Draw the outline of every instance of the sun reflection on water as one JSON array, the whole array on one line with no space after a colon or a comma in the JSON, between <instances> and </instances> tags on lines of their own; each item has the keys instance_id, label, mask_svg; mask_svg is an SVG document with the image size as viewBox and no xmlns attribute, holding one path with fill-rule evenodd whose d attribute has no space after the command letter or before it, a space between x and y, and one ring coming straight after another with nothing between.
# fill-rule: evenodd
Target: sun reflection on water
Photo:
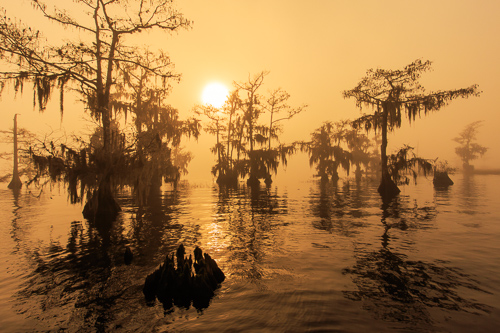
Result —
<instances>
[{"instance_id":1,"label":"sun reflection on water","mask_svg":"<svg viewBox=\"0 0 500 333\"><path fill-rule=\"evenodd\" d=\"M264 327L305 330L311 327L348 329L355 321L364 330L392 331L430 327L449 327L451 321L471 322L471 315L481 319L481 327L487 330L499 316L496 285L500 272L490 264L497 261L500 249L496 238L500 231L492 221L497 211L492 200L482 200L482 195L495 195L494 181L479 178L474 185L456 182L457 187L442 193L419 183L419 190L407 186L396 201L382 205L373 184L348 181L321 186L319 182L303 183L285 189L260 187L256 192L244 187L226 191L213 187L190 187L186 185L162 190L157 197L142 208L136 207L129 193L118 197L124 210L109 230L98 228L81 219L81 209L70 205L65 213L58 198L36 201L21 194L15 206L4 195L0 202L11 210L2 210L1 261L3 275L0 291L5 296L0 303L0 310L13 316L1 322L13 332L26 325L44 322L43 329L65 328L69 330L112 330L118 326L127 331L141 328L152 331L162 328L187 331L223 329L241 331ZM160 303L147 308L142 293L144 280L181 242L190 254L197 244L216 261L227 277L207 308L198 314L196 309L175 308L167 314ZM133 250L134 257L130 266L124 264L124 250L127 245ZM466 200L474 214L474 227L470 222L470 214L459 209ZM465 188L477 188L475 199L461 194ZM448 321L442 321L433 314L445 311Z\"/></svg>"}]
</instances>

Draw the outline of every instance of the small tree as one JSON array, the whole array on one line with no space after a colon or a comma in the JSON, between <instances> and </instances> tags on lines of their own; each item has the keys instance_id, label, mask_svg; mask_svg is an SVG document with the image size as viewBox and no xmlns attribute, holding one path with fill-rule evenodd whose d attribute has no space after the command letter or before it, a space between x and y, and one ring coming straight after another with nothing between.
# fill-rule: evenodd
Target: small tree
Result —
<instances>
[{"instance_id":1,"label":"small tree","mask_svg":"<svg viewBox=\"0 0 500 333\"><path fill-rule=\"evenodd\" d=\"M2 134L1 142L13 142L13 153L4 152L6 153L0 153L0 159L8 160L12 159L13 163L13 170L12 174L8 174L0 177L0 181L6 181L11 178L11 180L8 187L12 189L18 189L22 187L20 176L26 175L30 176L33 172L33 165L29 157L29 147L35 138L34 134L23 128L19 128L17 125L17 118L18 114L15 114L14 119L14 125L13 130L1 130L0 134Z\"/></svg>"},{"instance_id":2,"label":"small tree","mask_svg":"<svg viewBox=\"0 0 500 333\"><path fill-rule=\"evenodd\" d=\"M452 100L458 98L466 98L470 96L479 96L478 85L473 85L467 88L427 93L418 81L421 74L431 69L431 61L426 61L417 60L400 70L369 69L367 74L354 89L343 91L344 98L354 98L359 109L370 107L375 111L371 114L367 114L354 121L354 126L362 126L367 130L371 129L380 130L382 135L381 149L381 183L378 190L382 197L388 199L398 194L400 191L390 174L388 168L387 146L388 142L387 137L388 132L400 127L404 116L411 122L415 120L417 115L426 114L431 111L437 111L446 105Z\"/></svg>"},{"instance_id":3,"label":"small tree","mask_svg":"<svg viewBox=\"0 0 500 333\"><path fill-rule=\"evenodd\" d=\"M460 157L463 163L463 170L466 172L470 172L474 170L474 166L470 165L470 161L477 159L485 154L488 149L487 147L482 146L475 142L477 139L478 128L482 125L482 121L476 121L467 125L459 134L459 136L453 139L453 140L461 145L457 147L455 149L456 154Z\"/></svg>"},{"instance_id":4,"label":"small tree","mask_svg":"<svg viewBox=\"0 0 500 333\"><path fill-rule=\"evenodd\" d=\"M228 159L229 146L224 145L223 136L226 131L229 131L230 126L225 127L225 117L221 110L210 105L202 105L200 106L196 106L194 110L199 115L203 115L208 118L210 122L204 128L206 132L216 136L216 144L211 148L211 152L217 155L217 161L215 165L212 169L212 174L217 177L217 183L225 182L227 175L229 166Z\"/></svg>"},{"instance_id":5,"label":"small tree","mask_svg":"<svg viewBox=\"0 0 500 333\"><path fill-rule=\"evenodd\" d=\"M238 176L243 172L239 166L241 153L244 149L242 145L243 133L243 128L239 125L243 123L241 112L242 101L240 98L238 89L234 89L230 94L225 104L224 103L223 110L227 119L226 151L226 164L225 176L218 182L235 186L238 181ZM233 154L236 149L236 158L233 157Z\"/></svg>"},{"instance_id":6,"label":"small tree","mask_svg":"<svg viewBox=\"0 0 500 333\"><path fill-rule=\"evenodd\" d=\"M395 153L388 156L388 172L396 184L406 185L410 183L411 177L415 183L419 173L421 172L426 175L433 171L433 164L428 160L417 156L413 151L413 147L405 145Z\"/></svg>"},{"instance_id":7,"label":"small tree","mask_svg":"<svg viewBox=\"0 0 500 333\"><path fill-rule=\"evenodd\" d=\"M454 183L449 176L449 173L452 173L456 170L453 168L451 168L446 160L442 161L438 161L437 158L434 162L433 170L434 174L433 181L434 186L437 187L445 188L449 186L454 184Z\"/></svg>"},{"instance_id":8,"label":"small tree","mask_svg":"<svg viewBox=\"0 0 500 333\"><path fill-rule=\"evenodd\" d=\"M311 141L307 142L301 142L301 151L307 151L309 155L309 162L310 166L315 165L317 172L316 176L320 177L322 182L328 181L330 177L334 180L338 180L338 167L341 166L349 172L351 154L340 146L340 143L343 137L344 122L334 123L328 121L323 123L321 127L315 130L311 135Z\"/></svg>"},{"instance_id":9,"label":"small tree","mask_svg":"<svg viewBox=\"0 0 500 333\"><path fill-rule=\"evenodd\" d=\"M356 168L355 172L355 176L357 180L361 179L362 174L361 165L364 165L365 171L370 161L370 154L369 150L372 145L370 140L366 134L360 132L360 128L352 127L346 129L343 140L346 142L347 147L351 154L351 162Z\"/></svg>"},{"instance_id":10,"label":"small tree","mask_svg":"<svg viewBox=\"0 0 500 333\"><path fill-rule=\"evenodd\" d=\"M280 88L278 88L270 93L270 97L266 99L266 101L263 106L264 110L268 112L270 115L268 131L268 150L271 150L272 144L273 139L278 139L279 135L282 131L282 127L278 123L290 119L305 109L308 106L306 105L294 108L287 104L287 102L290 97L288 93ZM287 112L285 116L281 115L283 112Z\"/></svg>"},{"instance_id":11,"label":"small tree","mask_svg":"<svg viewBox=\"0 0 500 333\"><path fill-rule=\"evenodd\" d=\"M290 119L304 110L308 105L304 105L294 108L287 103L290 96L287 92L280 88L270 92L268 97L263 104L263 108L269 115L269 121L268 126L263 126L262 134L267 137L266 139L268 144L267 151L263 149L262 154L265 160L267 160L267 173L265 181L268 185L272 182L271 177L271 171L277 172L278 160L281 160L286 166L287 160L287 156L294 153L295 149L294 145L289 145L281 144L273 148L272 145L273 140L279 140L279 134L281 134L283 130L281 123L282 121ZM282 114L286 112L286 116Z\"/></svg>"}]
</instances>

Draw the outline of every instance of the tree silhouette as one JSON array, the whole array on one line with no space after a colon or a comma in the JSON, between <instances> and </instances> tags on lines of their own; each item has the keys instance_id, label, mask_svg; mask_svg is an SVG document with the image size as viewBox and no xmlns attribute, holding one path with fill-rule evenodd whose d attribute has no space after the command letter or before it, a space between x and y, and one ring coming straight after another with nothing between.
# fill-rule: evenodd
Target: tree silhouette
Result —
<instances>
[{"instance_id":1,"label":"tree silhouette","mask_svg":"<svg viewBox=\"0 0 500 333\"><path fill-rule=\"evenodd\" d=\"M278 88L270 93L270 96L266 100L263 106L264 110L268 112L270 115L268 131L268 150L271 150L272 144L272 139L278 139L279 135L282 131L282 127L278 123L284 120L289 120L297 114L303 111L308 105L303 105L299 107L293 108L286 103L290 97L290 96L287 92L280 88ZM278 117L284 112L286 112L286 116Z\"/></svg>"},{"instance_id":2,"label":"tree silhouette","mask_svg":"<svg viewBox=\"0 0 500 333\"><path fill-rule=\"evenodd\" d=\"M382 135L381 152L381 165L382 176L381 183L378 189L383 198L390 198L400 193L399 189L389 174L387 152L387 133L401 126L402 119L405 115L410 122L415 120L417 115L426 114L431 111L436 111L448 104L452 100L460 97L465 98L472 96L479 96L478 85L473 85L467 88L426 93L424 88L418 81L422 73L431 69L431 61L416 60L401 70L370 69L354 89L343 91L344 98L355 98L357 108L363 109L369 106L374 110L372 114L366 114L354 121L355 126L363 126L367 130L373 129L380 130Z\"/></svg>"},{"instance_id":3,"label":"tree silhouette","mask_svg":"<svg viewBox=\"0 0 500 333\"><path fill-rule=\"evenodd\" d=\"M459 136L453 139L453 140L461 145L457 147L455 149L456 154L460 157L463 163L463 171L468 172L473 171L474 167L470 165L470 161L477 159L481 156L485 154L488 149L487 147L482 146L475 142L477 139L478 128L482 125L482 121L476 121L467 125L459 134Z\"/></svg>"},{"instance_id":4,"label":"tree silhouette","mask_svg":"<svg viewBox=\"0 0 500 333\"><path fill-rule=\"evenodd\" d=\"M241 126L243 119L240 111L242 105L242 101L239 95L239 90L235 89L230 94L223 108L224 113L226 114L227 120L226 151L225 167L226 167L225 173L220 182L233 185L237 185L238 178L240 171L240 157L244 148L242 144L243 134L243 126ZM236 152L236 159L233 158L234 149Z\"/></svg>"},{"instance_id":5,"label":"tree silhouette","mask_svg":"<svg viewBox=\"0 0 500 333\"><path fill-rule=\"evenodd\" d=\"M18 152L18 141L17 134L18 136L17 125L17 114L15 114L14 117L13 139L13 145L14 143L13 152L13 170L12 179L8 186L8 188L13 189L19 189L22 187L22 183L19 176L19 172L18 165L19 161Z\"/></svg>"},{"instance_id":6,"label":"tree silhouette","mask_svg":"<svg viewBox=\"0 0 500 333\"><path fill-rule=\"evenodd\" d=\"M362 133L359 128L353 127L351 122L351 127L345 130L343 139L346 143L347 147L351 154L351 162L356 168L355 172L355 176L357 180L361 179L362 175L361 165L364 165L366 171L370 162L371 156L369 150L372 145L371 141L366 134Z\"/></svg>"},{"instance_id":7,"label":"tree silhouette","mask_svg":"<svg viewBox=\"0 0 500 333\"><path fill-rule=\"evenodd\" d=\"M310 166L316 165L317 174L316 176L320 177L322 182L328 181L330 176L334 180L338 180L338 165L342 166L345 170L349 172L351 158L351 154L340 146L340 144L344 137L345 128L346 122L341 122L333 123L328 121L323 123L321 127L315 130L311 135L311 141L307 142L301 142L301 150L309 153L309 162Z\"/></svg>"},{"instance_id":8,"label":"tree silhouette","mask_svg":"<svg viewBox=\"0 0 500 333\"><path fill-rule=\"evenodd\" d=\"M255 135L258 118L262 112L259 96L257 92L262 85L265 77L270 72L264 71L251 78L249 78L247 82L240 83L236 83L236 87L243 93L247 94L246 98L242 99L243 117L244 123L241 125L246 126L246 139L249 145L249 148L247 153L249 158L249 177L247 181L248 184L253 185L258 184L261 173L259 171L258 154L254 150L256 142L260 137ZM262 138L260 141L263 142Z\"/></svg>"},{"instance_id":9,"label":"tree silhouette","mask_svg":"<svg viewBox=\"0 0 500 333\"><path fill-rule=\"evenodd\" d=\"M60 90L61 113L63 109L63 92L68 85L82 95L92 116L100 121L102 128L102 144L99 183L99 200L104 199L98 207L97 215L116 216L116 204L112 196L111 181L115 167L111 153L113 137L112 130L112 109L121 106L114 98L119 70L127 66L134 66L141 69L166 87L169 80L179 79L179 75L172 72L170 59L162 50L153 54L147 51L126 43L128 37L152 30L174 31L188 27L192 24L172 7L171 1L152 0L148 1L128 0L121 1L87 0L76 0L68 4L78 12L74 17L60 4L52 10L42 0L31 0L32 5L49 21L59 23L62 27L76 30L74 41L66 41L60 46L47 45L39 32L9 19L6 14L0 15L0 54L2 61L9 64L12 69L0 72L2 87L6 81L12 82L16 91L23 88L23 82L30 81L34 83L34 99L38 104L40 111L44 110L49 98L57 86ZM107 203L113 208L108 210ZM88 15L79 15L83 12Z\"/></svg>"},{"instance_id":10,"label":"tree silhouette","mask_svg":"<svg viewBox=\"0 0 500 333\"><path fill-rule=\"evenodd\" d=\"M272 143L279 141L278 135L283 130L279 123L284 120L288 120L303 110L306 106L294 108L287 104L290 95L280 88L270 92L268 96L260 94L260 89L263 85L264 77L269 73L264 71L241 83L234 83L235 88L230 94L225 104L220 109L209 105L195 106L195 112L208 118L210 122L205 126L205 130L216 137L216 144L211 150L217 157L216 165L212 168L212 172L217 178L218 184L236 186L238 178L248 176L247 184L252 186L260 184L260 179L265 179L267 186L272 182L271 174L276 173L280 162L286 166L288 156L296 151L294 145L281 143L277 145ZM269 122L262 121L262 117L266 112L270 115ZM281 114L286 112L286 116Z\"/></svg>"},{"instance_id":11,"label":"tree silhouette","mask_svg":"<svg viewBox=\"0 0 500 333\"><path fill-rule=\"evenodd\" d=\"M15 145L12 153L7 152L3 153L0 153L0 159L13 160L13 172L2 176L0 176L0 182L11 180L12 186L8 188L17 189L22 187L20 176L27 175L29 178L33 172L33 164L29 156L29 147L35 138L35 134L23 128L17 127L17 119L18 113L14 117L14 126L12 130L0 130L1 138L0 136L0 141L12 143Z\"/></svg>"},{"instance_id":12,"label":"tree silhouette","mask_svg":"<svg viewBox=\"0 0 500 333\"><path fill-rule=\"evenodd\" d=\"M388 156L388 172L395 184L402 184L406 185L410 183L410 177L407 175L411 175L415 183L418 176L419 171L422 171L426 175L434 170L431 162L423 158L417 156L413 151L413 147L405 145L395 153Z\"/></svg>"},{"instance_id":13,"label":"tree silhouette","mask_svg":"<svg viewBox=\"0 0 500 333\"><path fill-rule=\"evenodd\" d=\"M161 186L163 180L176 184L181 174L181 165L175 165L172 153L175 149L180 160L187 158L189 161L189 156L182 157L182 152L178 149L183 136L198 138L200 131L199 119L191 118L184 120L179 120L179 111L166 103L170 88L155 83L154 76L148 71L136 64L124 64L120 69L119 77L117 84L116 100L111 101L112 105L132 114L135 130L134 136L135 140L133 144L135 149L134 159L139 166L128 172L133 177L130 182L135 184L135 190L137 194L141 193L146 194L145 190L153 187L157 188ZM150 68L158 65L154 55L149 52L141 56ZM143 194L137 196L146 198Z\"/></svg>"},{"instance_id":14,"label":"tree silhouette","mask_svg":"<svg viewBox=\"0 0 500 333\"><path fill-rule=\"evenodd\" d=\"M229 172L228 158L229 146L226 146L222 139L223 135L227 130L229 138L230 134L229 126L225 126L225 117L221 110L210 105L195 106L195 112L200 115L203 115L208 118L210 122L205 127L205 131L216 136L216 142L215 146L211 148L212 153L217 154L217 160L216 165L212 168L212 172L217 178L217 183L223 182L228 174Z\"/></svg>"},{"instance_id":15,"label":"tree silhouette","mask_svg":"<svg viewBox=\"0 0 500 333\"><path fill-rule=\"evenodd\" d=\"M271 91L268 97L263 104L263 109L269 113L269 123L268 127L263 127L263 133L266 138L268 145L267 151L263 151L263 155L266 155L268 161L267 166L266 184L271 184L271 171L277 172L277 163L273 163L273 161L278 161L277 157L280 156L280 160L286 165L287 161L287 156L294 153L295 149L294 145L289 145L281 144L273 150L272 145L272 140L279 140L279 134L281 134L283 130L282 126L280 126L282 121L290 119L305 109L308 105L304 105L294 108L287 104L287 102L290 96L287 92L280 88ZM286 115L281 114L286 111Z\"/></svg>"}]
</instances>

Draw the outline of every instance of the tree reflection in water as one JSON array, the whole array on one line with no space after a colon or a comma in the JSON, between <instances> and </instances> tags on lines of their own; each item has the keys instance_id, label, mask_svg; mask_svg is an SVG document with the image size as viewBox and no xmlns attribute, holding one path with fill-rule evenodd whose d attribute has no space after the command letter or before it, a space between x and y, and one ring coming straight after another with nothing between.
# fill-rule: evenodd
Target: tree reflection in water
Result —
<instances>
[{"instance_id":1,"label":"tree reflection in water","mask_svg":"<svg viewBox=\"0 0 500 333\"><path fill-rule=\"evenodd\" d=\"M178 191L164 191L154 197L142 208L132 207L132 197L126 193L118 199L127 214L120 214L113 223L96 223L72 221L68 239L65 245L53 239L48 245L31 248L29 256L33 258L33 270L27 273L26 281L17 295L17 312L26 314L28 318L35 319L40 323L42 330L64 329L79 331L105 331L116 329L123 322L130 322L131 313L140 313L145 307L145 302L141 296L145 277L162 261L165 255L173 250L180 242L199 237L196 229L189 224L180 225L172 216L177 214L179 203L182 199ZM134 252L134 260L130 266L125 265L124 254L126 246L130 246ZM124 228L127 223L131 226Z\"/></svg>"},{"instance_id":2,"label":"tree reflection in water","mask_svg":"<svg viewBox=\"0 0 500 333\"><path fill-rule=\"evenodd\" d=\"M240 278L247 278L254 283L258 283L264 274L264 258L267 253L275 252L275 248L282 248L278 245L285 239L278 237L278 228L284 224L279 216L286 214L288 209L288 202L286 196L280 197L268 187L253 186L236 189L218 188L218 197L217 208L218 214L222 214L227 224L227 235L231 235L228 247L228 272Z\"/></svg>"},{"instance_id":3,"label":"tree reflection in water","mask_svg":"<svg viewBox=\"0 0 500 333\"><path fill-rule=\"evenodd\" d=\"M481 189L480 191L478 184L474 180L474 174L464 173L462 180L457 186L460 193L461 205L461 212L467 214L472 215L476 214L480 211L482 207L481 202L478 202L478 198L480 195Z\"/></svg>"},{"instance_id":4,"label":"tree reflection in water","mask_svg":"<svg viewBox=\"0 0 500 333\"><path fill-rule=\"evenodd\" d=\"M186 218L187 202L191 195L189 187L176 189L161 191L151 196L142 207L136 207L131 193L124 193L117 197L123 209L115 222L102 224L78 221L72 221L67 241L55 240L29 248L29 257L33 258L32 269L28 270L24 285L16 295L16 311L40 323L40 330L107 331L125 327L129 329L145 330L158 324L156 309L147 307L142 292L145 279L164 259L166 254L173 252L182 241L189 249L201 242L205 242L208 235L202 233L204 224ZM221 269L238 279L246 279L257 284L266 273L264 260L267 253L273 253L277 242L283 242L283 238L278 237L278 230L284 223L281 218L287 211L287 199L278 195L268 188L251 188L242 187L238 189L213 189L217 197L216 204L215 219L221 229L221 234L228 250ZM134 258L130 266L124 264L124 252L127 245L133 250ZM19 232L14 216L13 227ZM162 315L171 312L166 308ZM182 312L189 309L178 309ZM213 251L207 247L208 253Z\"/></svg>"},{"instance_id":5,"label":"tree reflection in water","mask_svg":"<svg viewBox=\"0 0 500 333\"><path fill-rule=\"evenodd\" d=\"M181 223L178 219L183 203L189 195L189 189L179 184L179 188L163 191L156 189L156 193L150 193L147 201L144 206L134 207L132 200L130 203L131 210L135 216L131 224L130 245L134 251L134 259L137 255L140 261L136 264L153 267L163 261L166 254L175 251L181 241L188 246L193 246L200 237L199 228L198 226L185 223Z\"/></svg>"},{"instance_id":6,"label":"tree reflection in water","mask_svg":"<svg viewBox=\"0 0 500 333\"><path fill-rule=\"evenodd\" d=\"M435 207L417 207L409 208L403 196L397 196L392 201L382 203L381 210L381 221L384 231L380 238L381 245L379 250L371 251L359 247L355 250L356 264L351 268L344 269L343 273L350 275L358 288L354 291L344 291L345 298L363 302L364 308L372 312L378 318L396 322L400 322L415 328L429 327L433 323L431 309L435 308L451 311L459 311L471 313L489 313L489 307L462 296L465 288L481 292L486 292L479 287L479 283L459 269L451 266L446 261L438 260L427 262L420 260L411 260L405 255L397 252L398 244L391 246L391 229L397 229L407 231L431 227L436 214Z\"/></svg>"},{"instance_id":7,"label":"tree reflection in water","mask_svg":"<svg viewBox=\"0 0 500 333\"><path fill-rule=\"evenodd\" d=\"M346 328L361 316L370 323L373 315L392 325L427 332L434 322L443 323L451 312L481 314L468 322L485 318L490 308L480 303L489 287L476 281L449 262L436 259L425 252L425 235L439 232L435 204L418 205L402 194L381 206L376 184L365 181L357 182L347 181L342 183L317 185L304 200L303 192L281 191L275 188L183 188L161 191L140 208L135 206L130 192L118 197L123 210L116 222L105 227L74 220L70 229L61 226L58 232L64 236L49 240L38 234L40 230L51 225L47 218L36 228L31 213L22 198L13 206L11 237L14 241L15 257L24 261L15 268L24 270L18 281L23 284L14 297L14 311L40 331L62 330L75 331L152 331L177 327L186 328L198 318L212 329L223 327L238 329L252 321L273 322L279 315L282 323L292 323L305 331L310 323L319 321L326 325L335 324L346 313L342 328ZM227 278L216 296L221 302L210 301L211 310L200 314L194 309L176 308L172 314L166 315L162 304L147 307L142 292L145 278L182 242L190 250L198 245L214 256ZM135 255L131 265L125 265L123 254L128 245ZM438 206L455 193L453 187L450 192L435 194ZM334 307L348 302L345 313ZM336 285L315 283L327 279ZM370 311L361 314L360 304ZM318 250L314 242L327 245ZM436 315L444 314L445 319L436 320ZM317 255L304 249L322 252ZM239 324L233 323L233 318L239 318Z\"/></svg>"},{"instance_id":8,"label":"tree reflection in water","mask_svg":"<svg viewBox=\"0 0 500 333\"><path fill-rule=\"evenodd\" d=\"M372 214L370 210L371 203L374 199L371 195L373 191L366 190L371 183L364 181L358 181L354 182L346 181L340 186L335 182L318 182L319 191L319 195L312 193L310 199L311 210L313 215L320 218L313 220L313 227L333 233L345 236L354 236L365 224L364 222L366 217Z\"/></svg>"},{"instance_id":9,"label":"tree reflection in water","mask_svg":"<svg viewBox=\"0 0 500 333\"><path fill-rule=\"evenodd\" d=\"M268 187L255 186L247 187L242 186L237 189L224 187L214 188L214 192L217 197L217 211L216 215L220 217L227 229L224 233L228 238L227 255L228 255L226 268L230 275L248 279L253 283L258 283L264 274L264 258L267 253L274 252L285 239L278 237L278 229L285 224L280 217L288 212L288 201L286 196L278 196L277 190L273 191Z\"/></svg>"}]
</instances>

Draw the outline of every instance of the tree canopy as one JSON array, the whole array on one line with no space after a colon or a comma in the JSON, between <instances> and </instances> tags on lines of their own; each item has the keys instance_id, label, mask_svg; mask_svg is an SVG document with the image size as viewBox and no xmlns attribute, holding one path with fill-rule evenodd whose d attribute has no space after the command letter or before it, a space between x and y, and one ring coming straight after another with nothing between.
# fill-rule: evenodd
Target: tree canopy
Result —
<instances>
[{"instance_id":1,"label":"tree canopy","mask_svg":"<svg viewBox=\"0 0 500 333\"><path fill-rule=\"evenodd\" d=\"M100 122L100 127L88 142L77 147L44 142L40 148L31 151L39 172L45 172L55 179L63 179L69 183L72 196L76 193L76 184L80 181L81 190L90 185L99 189L92 197L106 198L101 205L94 201L94 207L116 206L112 197L112 186L116 186L121 177L116 173L126 171L133 175L132 169L148 166L153 170L150 174L155 174L157 170L163 170L164 175L178 172L182 166L173 171L171 151L178 150L181 135L199 135L199 124L196 120L184 121L179 120L177 110L165 104L164 99L169 92L170 82L179 80L180 75L174 72L169 56L163 50L153 50L135 45L131 37L147 31L157 30L169 32L191 27L191 22L175 9L171 0L76 0L66 3L31 0L31 4L44 18L74 32L69 40L56 45L49 44L39 31L24 25L21 21L13 20L4 12L0 17L0 60L9 66L0 72L0 84L12 83L16 91L22 91L25 82L34 83L34 102L41 112L45 109L50 96L59 88L61 111L63 111L63 98L65 90L71 89L81 94L85 107L95 119ZM136 130L135 137L126 138L113 119L113 111L133 112L135 118ZM141 182L128 180L131 184ZM185 162L190 159L179 158Z\"/></svg>"},{"instance_id":2,"label":"tree canopy","mask_svg":"<svg viewBox=\"0 0 500 333\"><path fill-rule=\"evenodd\" d=\"M13 82L15 89L22 89L24 81L29 80L34 83L34 100L38 102L39 109L43 111L55 86L61 90L61 111L63 110L62 99L64 89L67 83L73 84L73 88L85 96L87 107L95 117L101 119L104 132L104 146L108 147L110 131L110 100L118 69L125 66L136 66L156 77L165 85L169 79L178 79L179 75L173 73L169 57L162 51L153 54L137 47L127 45L126 37L153 29L172 31L188 27L192 24L172 7L172 1L154 0L143 1L135 0L77 0L67 3L80 9L80 15L73 17L66 8L56 7L52 9L42 0L31 0L32 5L49 21L56 22L66 28L75 29L75 39L56 46L48 45L40 32L8 18L7 14L0 15L0 55L4 61L13 65L12 70L0 71L0 79L4 84L7 80Z\"/></svg>"},{"instance_id":3,"label":"tree canopy","mask_svg":"<svg viewBox=\"0 0 500 333\"><path fill-rule=\"evenodd\" d=\"M353 122L356 127L363 127L367 130L380 130L382 135L381 151L382 179L379 191L382 196L388 198L399 193L399 189L390 176L388 168L387 147L387 132L400 127L405 116L411 123L417 116L441 109L454 99L481 95L477 85L473 85L467 88L441 91L427 92L419 82L421 74L431 69L431 61L416 60L402 69L395 70L375 69L369 69L366 74L354 88L343 92L344 98L355 98L357 107L363 110L369 107L373 110L373 114L365 114Z\"/></svg>"},{"instance_id":4,"label":"tree canopy","mask_svg":"<svg viewBox=\"0 0 500 333\"><path fill-rule=\"evenodd\" d=\"M230 94L225 104L219 109L209 105L196 106L195 109L198 114L202 114L210 120L209 124L204 128L208 132L216 136L216 144L211 150L217 157L217 163L212 169L212 173L216 176L218 184L233 185L238 183L238 178L248 176L247 183L251 185L259 184L260 179L265 179L266 184L270 184L272 173L276 173L280 163L286 165L288 156L295 151L294 144L285 144L279 141L279 135L282 131L281 122L289 119L306 109L306 104L299 107L293 107L288 104L290 96L286 91L280 88L270 91L266 94L261 92L265 77L270 73L263 71L243 82L234 82L234 89ZM263 120L265 115L269 115L269 120Z\"/></svg>"},{"instance_id":5,"label":"tree canopy","mask_svg":"<svg viewBox=\"0 0 500 333\"><path fill-rule=\"evenodd\" d=\"M455 150L456 154L460 157L463 163L463 167L465 171L469 171L473 168L470 164L470 161L477 159L485 154L488 148L481 145L474 141L477 141L478 128L482 125L482 121L476 121L467 125L459 134L459 136L452 139L461 146L456 147Z\"/></svg>"}]
</instances>

